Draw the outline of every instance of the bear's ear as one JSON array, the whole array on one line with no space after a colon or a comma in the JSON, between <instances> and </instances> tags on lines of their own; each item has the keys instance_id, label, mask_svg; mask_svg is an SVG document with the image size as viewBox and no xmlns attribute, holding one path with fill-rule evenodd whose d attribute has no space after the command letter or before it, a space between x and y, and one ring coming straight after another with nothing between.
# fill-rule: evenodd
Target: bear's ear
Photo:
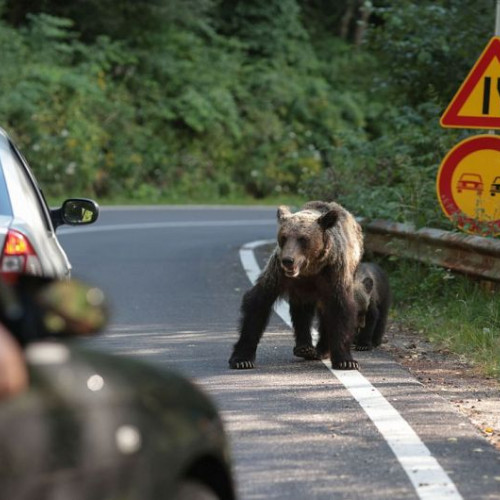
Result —
<instances>
[{"instance_id":1,"label":"bear's ear","mask_svg":"<svg viewBox=\"0 0 500 500\"><path fill-rule=\"evenodd\" d=\"M292 215L291 211L290 211L289 207L283 205L278 207L277 214L277 218L280 223Z\"/></svg>"},{"instance_id":2,"label":"bear's ear","mask_svg":"<svg viewBox=\"0 0 500 500\"><path fill-rule=\"evenodd\" d=\"M317 221L320 226L324 231L332 227L337 223L339 216L339 214L337 210L333 209L320 216Z\"/></svg>"},{"instance_id":3,"label":"bear's ear","mask_svg":"<svg viewBox=\"0 0 500 500\"><path fill-rule=\"evenodd\" d=\"M365 277L362 282L365 290L369 295L372 291L374 286L374 282L372 278L370 277Z\"/></svg>"}]
</instances>

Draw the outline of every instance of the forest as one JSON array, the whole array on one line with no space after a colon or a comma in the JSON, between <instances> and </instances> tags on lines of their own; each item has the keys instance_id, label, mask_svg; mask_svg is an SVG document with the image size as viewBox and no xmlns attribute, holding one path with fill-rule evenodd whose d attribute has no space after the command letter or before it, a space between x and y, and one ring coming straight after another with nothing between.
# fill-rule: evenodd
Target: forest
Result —
<instances>
[{"instance_id":1,"label":"forest","mask_svg":"<svg viewBox=\"0 0 500 500\"><path fill-rule=\"evenodd\" d=\"M104 200L127 200L131 202L265 202L269 200L325 199L338 201L359 216L409 222L420 226L452 227L442 214L434 189L438 166L449 149L473 131L440 128L438 119L495 30L495 2L491 0L370 0L71 0L0 0L0 125L11 134L27 158L49 197L77 194Z\"/></svg>"}]
</instances>

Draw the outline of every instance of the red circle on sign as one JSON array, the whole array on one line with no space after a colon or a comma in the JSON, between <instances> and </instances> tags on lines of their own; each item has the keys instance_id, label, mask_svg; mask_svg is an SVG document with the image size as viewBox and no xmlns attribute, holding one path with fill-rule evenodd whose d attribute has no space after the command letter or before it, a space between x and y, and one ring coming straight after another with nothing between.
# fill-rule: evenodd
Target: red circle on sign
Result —
<instances>
[{"instance_id":1,"label":"red circle on sign","mask_svg":"<svg viewBox=\"0 0 500 500\"><path fill-rule=\"evenodd\" d=\"M478 233L492 235L500 234L500 220L492 220L482 221L472 217L463 212L455 198L456 194L453 189L452 177L458 165L468 156L479 151L486 150L493 150L500 153L500 137L493 135L481 135L466 139L454 147L446 156L440 166L438 173L436 186L438 198L442 208L447 217L457 222L458 227L468 232Z\"/></svg>"}]
</instances>

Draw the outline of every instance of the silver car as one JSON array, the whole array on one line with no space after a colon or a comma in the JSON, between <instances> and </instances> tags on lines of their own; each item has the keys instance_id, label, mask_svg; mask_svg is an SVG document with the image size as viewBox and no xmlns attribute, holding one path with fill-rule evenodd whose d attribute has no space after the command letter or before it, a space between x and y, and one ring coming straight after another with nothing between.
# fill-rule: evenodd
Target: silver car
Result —
<instances>
[{"instance_id":1,"label":"silver car","mask_svg":"<svg viewBox=\"0 0 500 500\"><path fill-rule=\"evenodd\" d=\"M54 209L49 208L33 174L25 160L4 130L0 129L0 274L7 282L14 282L19 274L25 273L60 278L69 278L71 271L71 265L55 234L55 229L62 224L78 225L92 223L97 219L99 211L98 205L92 200L76 198L67 199L60 208Z\"/></svg>"}]
</instances>

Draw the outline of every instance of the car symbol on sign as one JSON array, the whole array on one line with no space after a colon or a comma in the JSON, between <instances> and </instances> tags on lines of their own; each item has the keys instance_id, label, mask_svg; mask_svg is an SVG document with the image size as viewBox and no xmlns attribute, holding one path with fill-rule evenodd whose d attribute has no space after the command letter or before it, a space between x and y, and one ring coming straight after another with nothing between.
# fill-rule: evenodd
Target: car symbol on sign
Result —
<instances>
[{"instance_id":1,"label":"car symbol on sign","mask_svg":"<svg viewBox=\"0 0 500 500\"><path fill-rule=\"evenodd\" d=\"M469 190L476 191L480 196L483 191L483 182L481 176L478 174L469 173L465 173L460 176L457 185L457 190L459 194L464 190Z\"/></svg>"},{"instance_id":2,"label":"car symbol on sign","mask_svg":"<svg viewBox=\"0 0 500 500\"><path fill-rule=\"evenodd\" d=\"M495 194L500 193L500 176L496 176L494 180L490 187L490 192L491 196L495 196Z\"/></svg>"}]
</instances>

